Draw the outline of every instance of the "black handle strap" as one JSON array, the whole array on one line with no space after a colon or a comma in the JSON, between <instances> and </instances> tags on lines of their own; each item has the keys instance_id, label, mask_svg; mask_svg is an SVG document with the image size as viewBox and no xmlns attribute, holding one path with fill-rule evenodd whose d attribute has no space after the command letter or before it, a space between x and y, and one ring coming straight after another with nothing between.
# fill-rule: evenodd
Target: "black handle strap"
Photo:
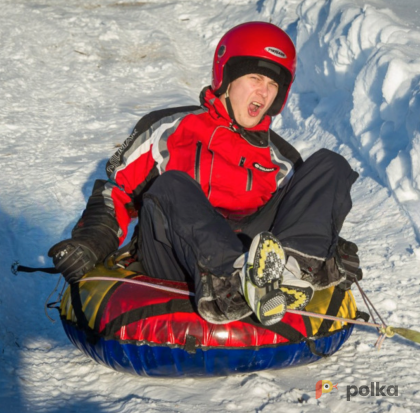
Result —
<instances>
[{"instance_id":1,"label":"black handle strap","mask_svg":"<svg viewBox=\"0 0 420 413\"><path fill-rule=\"evenodd\" d=\"M31 273L36 272L42 272L50 274L57 274L61 273L54 267L40 268L29 267L20 265L17 261L12 264L11 269L12 273L17 276L18 272L21 272Z\"/></svg>"}]
</instances>

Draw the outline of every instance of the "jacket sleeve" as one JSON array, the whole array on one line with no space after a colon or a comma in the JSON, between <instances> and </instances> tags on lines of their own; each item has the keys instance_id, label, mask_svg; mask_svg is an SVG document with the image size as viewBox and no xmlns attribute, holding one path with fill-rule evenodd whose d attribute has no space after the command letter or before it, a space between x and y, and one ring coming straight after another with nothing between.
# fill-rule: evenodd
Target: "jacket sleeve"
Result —
<instances>
[{"instance_id":1,"label":"jacket sleeve","mask_svg":"<svg viewBox=\"0 0 420 413\"><path fill-rule=\"evenodd\" d=\"M294 146L293 146L280 136L270 129L270 137L274 145L278 148L280 152L290 160L293 164L295 169L299 168L303 162L300 154Z\"/></svg>"},{"instance_id":2,"label":"jacket sleeve","mask_svg":"<svg viewBox=\"0 0 420 413\"><path fill-rule=\"evenodd\" d=\"M169 155L167 149L166 142L176 129L184 116L198 107L194 106L168 109L153 112L143 117L137 124L132 133L107 163L106 168L108 180L97 180L84 212L72 232L72 238L82 240L96 253L99 262L121 245L126 237L131 219L137 217L142 204L142 195L159 175L164 172Z\"/></svg>"}]
</instances>

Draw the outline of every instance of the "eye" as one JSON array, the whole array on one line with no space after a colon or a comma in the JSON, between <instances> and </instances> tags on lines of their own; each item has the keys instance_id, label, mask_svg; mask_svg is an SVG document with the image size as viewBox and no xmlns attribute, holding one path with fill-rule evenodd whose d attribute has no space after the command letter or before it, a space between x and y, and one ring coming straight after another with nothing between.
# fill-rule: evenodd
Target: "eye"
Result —
<instances>
[{"instance_id":1,"label":"eye","mask_svg":"<svg viewBox=\"0 0 420 413\"><path fill-rule=\"evenodd\" d=\"M323 387L325 390L329 390L330 389L330 385L327 383L326 382L323 386Z\"/></svg>"}]
</instances>

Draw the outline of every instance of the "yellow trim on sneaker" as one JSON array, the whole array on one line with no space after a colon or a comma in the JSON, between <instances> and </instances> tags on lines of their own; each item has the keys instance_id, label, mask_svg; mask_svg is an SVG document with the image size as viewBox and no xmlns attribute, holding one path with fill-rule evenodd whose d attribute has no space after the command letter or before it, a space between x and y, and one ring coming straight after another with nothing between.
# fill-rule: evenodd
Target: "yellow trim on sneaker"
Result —
<instances>
[{"instance_id":1,"label":"yellow trim on sneaker","mask_svg":"<svg viewBox=\"0 0 420 413\"><path fill-rule=\"evenodd\" d=\"M295 301L286 308L292 309L295 309L303 305L307 300L308 302L308 295L306 294L302 291L298 291L282 286L280 288L282 292L283 292L287 295L293 295L295 299Z\"/></svg>"},{"instance_id":2,"label":"yellow trim on sneaker","mask_svg":"<svg viewBox=\"0 0 420 413\"><path fill-rule=\"evenodd\" d=\"M282 314L280 313L284 312L284 304L280 304L280 305L264 313L265 318L266 317L278 314Z\"/></svg>"},{"instance_id":3,"label":"yellow trim on sneaker","mask_svg":"<svg viewBox=\"0 0 420 413\"><path fill-rule=\"evenodd\" d=\"M284 260L284 252L282 248L280 248L278 243L270 239L268 239L264 241L264 242L261 249L260 256L259 264L257 272L257 277L261 278L265 269L265 264L269 252L275 252L275 254L279 256L281 260Z\"/></svg>"}]
</instances>

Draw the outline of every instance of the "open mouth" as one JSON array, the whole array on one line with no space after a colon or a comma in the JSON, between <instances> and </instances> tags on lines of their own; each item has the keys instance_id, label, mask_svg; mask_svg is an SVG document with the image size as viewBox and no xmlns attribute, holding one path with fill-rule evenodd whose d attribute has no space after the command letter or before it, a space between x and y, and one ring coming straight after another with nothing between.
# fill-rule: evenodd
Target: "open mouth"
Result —
<instances>
[{"instance_id":1,"label":"open mouth","mask_svg":"<svg viewBox=\"0 0 420 413\"><path fill-rule=\"evenodd\" d=\"M256 101L254 101L250 103L249 108L249 112L251 116L257 116L263 108L265 106L261 103Z\"/></svg>"}]
</instances>

